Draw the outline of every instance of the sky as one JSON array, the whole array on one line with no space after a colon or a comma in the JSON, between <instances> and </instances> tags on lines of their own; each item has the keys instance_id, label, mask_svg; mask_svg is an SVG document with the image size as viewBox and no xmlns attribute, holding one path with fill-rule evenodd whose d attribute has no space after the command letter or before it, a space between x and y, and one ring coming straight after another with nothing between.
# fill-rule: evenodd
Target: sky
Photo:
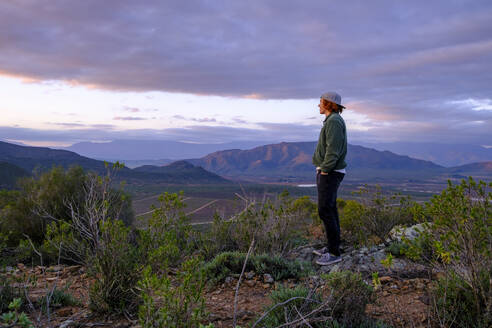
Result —
<instances>
[{"instance_id":1,"label":"sky","mask_svg":"<svg viewBox=\"0 0 492 328\"><path fill-rule=\"evenodd\" d=\"M228 0L148 1L118 0L48 1L10 0L0 2L0 139L32 145L51 146L66 146L83 141L105 142L117 139L173 140L197 143L219 143L245 140L268 142L316 140L323 120L318 111L319 96L326 91L338 91L346 108L342 115L346 121L350 143L373 142L425 142L492 146L492 2L488 0L393 1L265 0L235 1Z\"/></svg>"}]
</instances>

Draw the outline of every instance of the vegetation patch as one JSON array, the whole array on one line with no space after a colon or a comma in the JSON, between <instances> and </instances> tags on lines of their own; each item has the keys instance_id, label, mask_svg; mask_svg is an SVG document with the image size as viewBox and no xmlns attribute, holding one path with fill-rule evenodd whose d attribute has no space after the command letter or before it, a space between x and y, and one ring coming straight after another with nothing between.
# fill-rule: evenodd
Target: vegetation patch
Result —
<instances>
[{"instance_id":1,"label":"vegetation patch","mask_svg":"<svg viewBox=\"0 0 492 328\"><path fill-rule=\"evenodd\" d=\"M277 256L263 255L254 255L250 256L246 265L246 271L253 271L257 274L270 274L276 281L291 278L299 279L306 276L312 271L312 267L309 262L291 261L285 259ZM213 260L204 265L204 271L210 283L215 284L221 282L227 277L234 274L240 274L246 257L246 253L236 252L225 252L215 257Z\"/></svg>"}]
</instances>

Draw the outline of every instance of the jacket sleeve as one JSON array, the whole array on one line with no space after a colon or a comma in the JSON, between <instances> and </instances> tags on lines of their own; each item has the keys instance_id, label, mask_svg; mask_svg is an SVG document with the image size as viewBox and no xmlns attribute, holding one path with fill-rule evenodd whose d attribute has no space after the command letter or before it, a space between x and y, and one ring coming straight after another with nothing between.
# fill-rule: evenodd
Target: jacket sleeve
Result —
<instances>
[{"instance_id":1,"label":"jacket sleeve","mask_svg":"<svg viewBox=\"0 0 492 328\"><path fill-rule=\"evenodd\" d=\"M335 122L329 122L327 127L325 136L326 140L326 150L325 155L323 161L320 166L322 171L325 173L329 173L335 168L343 149L344 136L343 133L343 126L339 122L333 121Z\"/></svg>"}]
</instances>

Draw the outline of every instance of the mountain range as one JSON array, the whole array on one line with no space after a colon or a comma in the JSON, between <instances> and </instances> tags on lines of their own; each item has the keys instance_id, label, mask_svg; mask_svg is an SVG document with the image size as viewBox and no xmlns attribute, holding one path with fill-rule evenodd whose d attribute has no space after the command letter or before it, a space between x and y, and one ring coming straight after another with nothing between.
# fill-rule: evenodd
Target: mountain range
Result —
<instances>
[{"instance_id":1,"label":"mountain range","mask_svg":"<svg viewBox=\"0 0 492 328\"><path fill-rule=\"evenodd\" d=\"M50 169L54 166L61 166L67 168L74 165L79 165L87 171L94 171L100 174L106 174L106 167L105 162L85 157L70 151L53 149L44 147L32 147L0 142L0 162L8 163L8 165L0 166L0 178L7 175L11 172L21 170L27 175L31 174L34 170L45 171ZM150 183L195 184L220 183L229 183L231 182L213 173L205 171L203 168L194 166L192 164L180 161L171 164L165 167L154 169L145 166L134 170L125 167L120 170L117 175L119 179L123 179L131 183L137 183L141 182ZM0 181L7 181L5 178Z\"/></svg>"},{"instance_id":2,"label":"mountain range","mask_svg":"<svg viewBox=\"0 0 492 328\"><path fill-rule=\"evenodd\" d=\"M164 140L116 140L104 143L86 142L77 143L69 147L63 149L75 152L83 156L96 159L110 161L123 161L129 168L147 164L154 165L164 165L173 161L188 158L201 158L211 153L224 150L237 149L247 150L256 147L273 143L271 142L251 141L210 144L201 144ZM427 160L442 166L449 167L479 162L492 161L492 147L470 144L445 144L429 142L357 142L358 145L381 151L387 150L399 155L406 155L416 159Z\"/></svg>"},{"instance_id":3,"label":"mountain range","mask_svg":"<svg viewBox=\"0 0 492 328\"><path fill-rule=\"evenodd\" d=\"M251 142L247 141L241 142L233 142L213 144L202 144L162 140L113 140L115 141L101 143L89 142L85 142L77 143L62 149L74 152L87 157L92 158L109 161L122 161L130 163L137 161L141 162L145 160L149 162L156 161L164 162L164 163L186 158L198 158L219 150L238 148L245 149L261 145L261 142Z\"/></svg>"},{"instance_id":4,"label":"mountain range","mask_svg":"<svg viewBox=\"0 0 492 328\"><path fill-rule=\"evenodd\" d=\"M311 160L316 144L315 142L284 142L277 144L265 145L246 150L234 149L214 152L200 158L177 161L164 166L146 165L131 169L125 167L118 174L120 178L132 183L162 183L183 184L228 183L232 180L247 180L271 182L302 181L311 181L315 172ZM386 151L380 151L356 145L349 144L347 158L347 179L362 182L387 181L411 181L450 177L457 178L472 175L490 180L492 176L492 162L475 163L457 167L447 168L429 161L420 160ZM105 164L101 161L85 157L70 151L53 149L42 147L29 147L0 142L0 161L15 165L29 173L35 168L45 170L57 165L67 167L78 164L87 170L92 170L102 174L106 172ZM14 170L10 166L7 170Z\"/></svg>"}]
</instances>

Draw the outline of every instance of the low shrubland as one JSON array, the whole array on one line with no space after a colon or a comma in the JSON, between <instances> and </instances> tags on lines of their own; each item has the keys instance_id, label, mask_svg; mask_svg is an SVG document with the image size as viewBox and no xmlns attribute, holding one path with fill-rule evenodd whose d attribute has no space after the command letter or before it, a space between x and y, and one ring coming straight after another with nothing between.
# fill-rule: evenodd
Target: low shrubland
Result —
<instances>
[{"instance_id":1,"label":"low shrubland","mask_svg":"<svg viewBox=\"0 0 492 328\"><path fill-rule=\"evenodd\" d=\"M0 192L0 252L8 246L31 251L46 262L82 263L93 282L89 293L91 308L96 311L137 317L143 327L195 327L207 320L204 302L205 280L213 287L229 276L238 277L244 268L259 275L268 273L277 281L290 278L297 279L307 276L313 268L307 263L287 260L286 255L299 245L310 241L309 227L320 224L315 203L306 197L294 199L286 193L259 201L243 196L244 209L231 218L216 215L208 231L200 232L193 229L184 211L183 194L162 194L151 217L140 231L131 225L132 215L129 196L113 185L112 177L117 168L108 168L108 175L102 177L73 168L67 171L55 169L45 174L23 180L18 191ZM405 256L426 264L441 275L430 290L434 323L443 327L486 327L491 324L492 290L490 283L492 276L492 225L490 184L468 180L459 185L452 185L423 206L399 195L385 196L380 189L367 187L358 194L358 200L340 201L340 221L344 239L356 246L387 243L389 253L395 256ZM360 275L348 272L339 272L322 277L326 290L314 290L304 287L279 289L272 294L273 307L268 309L259 326L271 327L304 318L314 327L375 327L379 325L365 318L364 309L373 299L373 292ZM22 309L8 306L24 294L10 287L13 283L1 280L0 299L1 311L20 316ZM392 240L391 229L412 225L423 222L419 236L413 240Z\"/></svg>"}]
</instances>

